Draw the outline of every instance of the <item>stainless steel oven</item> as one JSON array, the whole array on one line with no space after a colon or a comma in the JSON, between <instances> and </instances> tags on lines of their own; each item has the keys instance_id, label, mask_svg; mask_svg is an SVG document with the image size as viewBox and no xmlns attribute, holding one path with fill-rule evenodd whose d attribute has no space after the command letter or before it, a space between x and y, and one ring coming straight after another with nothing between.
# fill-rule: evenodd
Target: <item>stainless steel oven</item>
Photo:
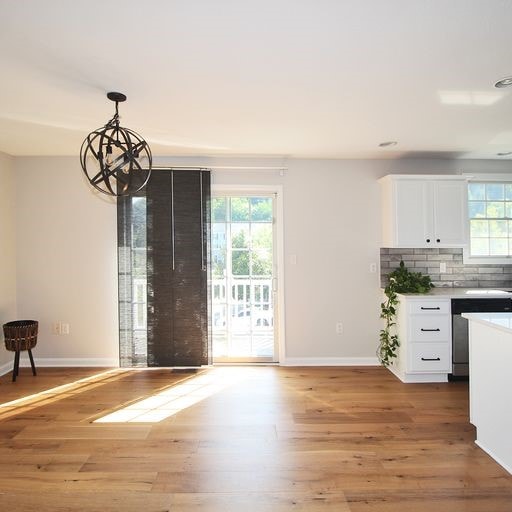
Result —
<instances>
[{"instance_id":1,"label":"stainless steel oven","mask_svg":"<svg viewBox=\"0 0 512 512\"><path fill-rule=\"evenodd\" d=\"M461 317L461 313L472 312L510 312L512 309L512 298L477 298L465 299L451 299L452 326L452 371L451 378L463 378L469 376L469 346L468 323L466 319Z\"/></svg>"}]
</instances>

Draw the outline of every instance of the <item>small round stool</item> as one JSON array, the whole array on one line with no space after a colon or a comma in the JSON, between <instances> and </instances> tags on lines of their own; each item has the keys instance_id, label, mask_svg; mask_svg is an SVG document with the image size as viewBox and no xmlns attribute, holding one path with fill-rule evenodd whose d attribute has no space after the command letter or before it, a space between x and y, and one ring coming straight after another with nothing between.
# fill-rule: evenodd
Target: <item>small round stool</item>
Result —
<instances>
[{"instance_id":1,"label":"small round stool","mask_svg":"<svg viewBox=\"0 0 512 512\"><path fill-rule=\"evenodd\" d=\"M20 320L9 322L3 325L3 329L5 341L5 346L7 350L15 352L14 366L13 368L12 381L15 382L19 372L19 367L20 351L28 350L33 375L36 376L36 370L32 354L31 349L35 347L37 343L38 327L38 322L33 320Z\"/></svg>"}]
</instances>

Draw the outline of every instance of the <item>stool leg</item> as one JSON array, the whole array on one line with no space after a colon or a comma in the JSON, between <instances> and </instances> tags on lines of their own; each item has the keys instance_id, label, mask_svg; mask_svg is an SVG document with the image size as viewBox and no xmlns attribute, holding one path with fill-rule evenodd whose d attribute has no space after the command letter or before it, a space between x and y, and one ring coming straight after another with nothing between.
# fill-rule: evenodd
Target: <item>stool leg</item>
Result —
<instances>
[{"instance_id":1,"label":"stool leg","mask_svg":"<svg viewBox=\"0 0 512 512\"><path fill-rule=\"evenodd\" d=\"M20 351L16 349L15 354L14 365L13 370L12 381L15 382L16 380L17 375L18 377L19 367Z\"/></svg>"},{"instance_id":2,"label":"stool leg","mask_svg":"<svg viewBox=\"0 0 512 512\"><path fill-rule=\"evenodd\" d=\"M28 349L28 352L32 369L32 372L35 377L37 375L35 366L33 356L31 350L32 349Z\"/></svg>"}]
</instances>

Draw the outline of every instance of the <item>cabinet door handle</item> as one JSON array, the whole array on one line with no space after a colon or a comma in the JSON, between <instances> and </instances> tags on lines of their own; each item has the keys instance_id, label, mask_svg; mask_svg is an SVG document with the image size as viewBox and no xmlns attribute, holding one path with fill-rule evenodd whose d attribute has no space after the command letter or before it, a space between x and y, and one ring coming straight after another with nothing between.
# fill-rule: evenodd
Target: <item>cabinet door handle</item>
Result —
<instances>
[{"instance_id":1,"label":"cabinet door handle","mask_svg":"<svg viewBox=\"0 0 512 512\"><path fill-rule=\"evenodd\" d=\"M421 360L424 361L440 361L440 358L439 357L435 358L426 358L422 357Z\"/></svg>"},{"instance_id":2,"label":"cabinet door handle","mask_svg":"<svg viewBox=\"0 0 512 512\"><path fill-rule=\"evenodd\" d=\"M429 243L430 243L431 240L430 239L426 239L426 242Z\"/></svg>"},{"instance_id":3,"label":"cabinet door handle","mask_svg":"<svg viewBox=\"0 0 512 512\"><path fill-rule=\"evenodd\" d=\"M433 329L427 329L421 328L421 331L424 332L439 332L440 330L439 328Z\"/></svg>"},{"instance_id":4,"label":"cabinet door handle","mask_svg":"<svg viewBox=\"0 0 512 512\"><path fill-rule=\"evenodd\" d=\"M442 241L440 239L436 239L436 242L439 243Z\"/></svg>"},{"instance_id":5,"label":"cabinet door handle","mask_svg":"<svg viewBox=\"0 0 512 512\"><path fill-rule=\"evenodd\" d=\"M440 310L440 307L422 307L419 309L424 310Z\"/></svg>"}]
</instances>

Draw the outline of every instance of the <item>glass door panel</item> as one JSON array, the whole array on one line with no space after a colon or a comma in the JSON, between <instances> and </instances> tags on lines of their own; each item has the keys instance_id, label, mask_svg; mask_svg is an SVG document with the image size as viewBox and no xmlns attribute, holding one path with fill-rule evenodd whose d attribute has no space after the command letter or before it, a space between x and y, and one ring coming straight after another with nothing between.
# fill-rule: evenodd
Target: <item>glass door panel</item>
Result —
<instances>
[{"instance_id":1,"label":"glass door panel","mask_svg":"<svg viewBox=\"0 0 512 512\"><path fill-rule=\"evenodd\" d=\"M275 262L274 251L274 201L272 196L214 196L212 200L212 305L213 351L214 361L276 361L276 343L274 325L274 296L273 283Z\"/></svg>"}]
</instances>

